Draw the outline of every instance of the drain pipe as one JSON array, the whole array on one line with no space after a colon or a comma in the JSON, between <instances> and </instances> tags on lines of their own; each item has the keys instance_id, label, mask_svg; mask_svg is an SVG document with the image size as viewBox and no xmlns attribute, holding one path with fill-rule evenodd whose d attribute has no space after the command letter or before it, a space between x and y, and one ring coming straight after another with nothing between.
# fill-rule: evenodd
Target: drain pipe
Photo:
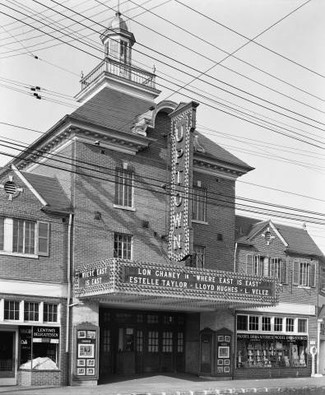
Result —
<instances>
[{"instance_id":1,"label":"drain pipe","mask_svg":"<svg viewBox=\"0 0 325 395\"><path fill-rule=\"evenodd\" d=\"M73 215L71 212L69 215L68 233L67 264L67 299L66 330L66 347L65 349L67 361L67 368L68 372L67 373L68 385L72 384L71 383L70 374L69 352L70 346L70 311L71 305L70 307L71 295L71 255L72 247L71 249L72 237L71 238L72 231Z\"/></svg>"},{"instance_id":2,"label":"drain pipe","mask_svg":"<svg viewBox=\"0 0 325 395\"><path fill-rule=\"evenodd\" d=\"M236 272L236 262L237 248L237 242L235 242L234 255L234 266L233 271Z\"/></svg>"}]
</instances>

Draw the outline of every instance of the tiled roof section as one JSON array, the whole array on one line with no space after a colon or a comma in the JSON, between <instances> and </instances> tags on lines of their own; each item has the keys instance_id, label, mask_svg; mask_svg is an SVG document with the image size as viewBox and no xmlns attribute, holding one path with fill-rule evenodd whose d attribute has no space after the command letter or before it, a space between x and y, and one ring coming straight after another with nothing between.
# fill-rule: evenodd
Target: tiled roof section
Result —
<instances>
[{"instance_id":1,"label":"tiled roof section","mask_svg":"<svg viewBox=\"0 0 325 395\"><path fill-rule=\"evenodd\" d=\"M48 207L54 210L72 211L71 204L70 202L56 178L39 175L37 174L22 172L22 174L26 179L45 201L48 205Z\"/></svg>"},{"instance_id":2,"label":"tiled roof section","mask_svg":"<svg viewBox=\"0 0 325 395\"><path fill-rule=\"evenodd\" d=\"M241 167L246 170L253 170L253 168L229 152L216 143L211 140L200 133L196 131L195 134L199 136L199 141L200 145L204 148L205 153L194 153L197 155L201 155L205 157L209 157L213 159L217 159L217 160L226 164L232 164Z\"/></svg>"},{"instance_id":3,"label":"tiled roof section","mask_svg":"<svg viewBox=\"0 0 325 395\"><path fill-rule=\"evenodd\" d=\"M281 235L287 244L287 252L291 254L308 255L325 258L322 252L308 233L304 228L300 228L279 224L275 224L272 222L274 226ZM261 221L257 219L240 216L236 216L236 243L253 245L250 239L252 235L257 233L270 223L270 221Z\"/></svg>"},{"instance_id":4,"label":"tiled roof section","mask_svg":"<svg viewBox=\"0 0 325 395\"><path fill-rule=\"evenodd\" d=\"M130 132L134 121L137 116L147 111L154 104L149 101L143 100L115 90L105 88L81 106L70 115L73 118L117 131Z\"/></svg>"},{"instance_id":5,"label":"tiled roof section","mask_svg":"<svg viewBox=\"0 0 325 395\"><path fill-rule=\"evenodd\" d=\"M275 224L275 226L279 232L288 244L288 250L292 253L303 254L310 255L323 256L323 254L314 241L305 229L301 228L297 228L284 225Z\"/></svg>"}]
</instances>

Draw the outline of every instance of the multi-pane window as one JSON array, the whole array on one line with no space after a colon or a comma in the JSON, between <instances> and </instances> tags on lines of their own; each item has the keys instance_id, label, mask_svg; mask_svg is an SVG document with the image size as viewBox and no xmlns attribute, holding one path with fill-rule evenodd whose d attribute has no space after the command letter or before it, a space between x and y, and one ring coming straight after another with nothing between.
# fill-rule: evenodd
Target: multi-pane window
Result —
<instances>
[{"instance_id":1,"label":"multi-pane window","mask_svg":"<svg viewBox=\"0 0 325 395\"><path fill-rule=\"evenodd\" d=\"M294 261L293 274L293 284L296 285L308 287L315 287L315 264L314 262L306 261L300 261L296 260L298 261Z\"/></svg>"},{"instance_id":2,"label":"multi-pane window","mask_svg":"<svg viewBox=\"0 0 325 395\"><path fill-rule=\"evenodd\" d=\"M33 302L25 302L24 307L24 320L27 321L38 321L39 319L39 303Z\"/></svg>"},{"instance_id":3,"label":"multi-pane window","mask_svg":"<svg viewBox=\"0 0 325 395\"><path fill-rule=\"evenodd\" d=\"M143 331L141 330L137 330L136 349L137 352L143 352Z\"/></svg>"},{"instance_id":4,"label":"multi-pane window","mask_svg":"<svg viewBox=\"0 0 325 395\"><path fill-rule=\"evenodd\" d=\"M282 283L287 283L287 269L286 262L278 258L274 258L264 257L259 255L247 254L246 259L246 273L250 275L255 275L276 278Z\"/></svg>"},{"instance_id":5,"label":"multi-pane window","mask_svg":"<svg viewBox=\"0 0 325 395\"><path fill-rule=\"evenodd\" d=\"M132 257L132 237L131 235L116 233L114 235L114 258L131 259Z\"/></svg>"},{"instance_id":6,"label":"multi-pane window","mask_svg":"<svg viewBox=\"0 0 325 395\"><path fill-rule=\"evenodd\" d=\"M283 330L283 319L280 317L275 317L274 322L274 331L278 332L282 332Z\"/></svg>"},{"instance_id":7,"label":"multi-pane window","mask_svg":"<svg viewBox=\"0 0 325 395\"><path fill-rule=\"evenodd\" d=\"M162 352L170 353L173 352L173 332L169 331L164 331L162 335Z\"/></svg>"},{"instance_id":8,"label":"multi-pane window","mask_svg":"<svg viewBox=\"0 0 325 395\"><path fill-rule=\"evenodd\" d=\"M103 347L103 351L106 352L110 352L111 350L111 339L110 330L107 328L103 328L102 337L103 335L102 341Z\"/></svg>"},{"instance_id":9,"label":"multi-pane window","mask_svg":"<svg viewBox=\"0 0 325 395\"><path fill-rule=\"evenodd\" d=\"M152 352L155 353L159 351L159 332L157 331L149 331L148 334L148 352Z\"/></svg>"},{"instance_id":10,"label":"multi-pane window","mask_svg":"<svg viewBox=\"0 0 325 395\"><path fill-rule=\"evenodd\" d=\"M294 332L294 319L292 318L286 318L286 332Z\"/></svg>"},{"instance_id":11,"label":"multi-pane window","mask_svg":"<svg viewBox=\"0 0 325 395\"><path fill-rule=\"evenodd\" d=\"M298 332L301 333L306 333L307 331L307 319L298 319Z\"/></svg>"},{"instance_id":12,"label":"multi-pane window","mask_svg":"<svg viewBox=\"0 0 325 395\"><path fill-rule=\"evenodd\" d=\"M248 330L248 316L244 315L238 315L237 318L237 330Z\"/></svg>"},{"instance_id":13,"label":"multi-pane window","mask_svg":"<svg viewBox=\"0 0 325 395\"><path fill-rule=\"evenodd\" d=\"M13 252L29 254L35 254L35 222L27 221L23 220L15 219L13 221Z\"/></svg>"},{"instance_id":14,"label":"multi-pane window","mask_svg":"<svg viewBox=\"0 0 325 395\"><path fill-rule=\"evenodd\" d=\"M159 322L159 318L158 314L148 314L147 319L147 323L150 324L157 324Z\"/></svg>"},{"instance_id":15,"label":"multi-pane window","mask_svg":"<svg viewBox=\"0 0 325 395\"><path fill-rule=\"evenodd\" d=\"M20 303L17 301L4 300L4 319L7 320L19 320L19 307Z\"/></svg>"},{"instance_id":16,"label":"multi-pane window","mask_svg":"<svg viewBox=\"0 0 325 395\"><path fill-rule=\"evenodd\" d=\"M206 222L207 220L207 190L204 188L196 186L194 186L192 191L192 219L198 221Z\"/></svg>"},{"instance_id":17,"label":"multi-pane window","mask_svg":"<svg viewBox=\"0 0 325 395\"><path fill-rule=\"evenodd\" d=\"M257 316L250 316L249 319L249 330L258 330L259 328L259 317Z\"/></svg>"},{"instance_id":18,"label":"multi-pane window","mask_svg":"<svg viewBox=\"0 0 325 395\"><path fill-rule=\"evenodd\" d=\"M271 331L271 318L269 317L264 317L263 315L262 320L262 331Z\"/></svg>"},{"instance_id":19,"label":"multi-pane window","mask_svg":"<svg viewBox=\"0 0 325 395\"><path fill-rule=\"evenodd\" d=\"M52 304L44 303L44 310L43 312L44 322L57 322L58 320L58 314L57 307L59 307L55 304Z\"/></svg>"},{"instance_id":20,"label":"multi-pane window","mask_svg":"<svg viewBox=\"0 0 325 395\"><path fill-rule=\"evenodd\" d=\"M177 352L181 353L184 352L184 333L182 332L178 332L177 335Z\"/></svg>"},{"instance_id":21,"label":"multi-pane window","mask_svg":"<svg viewBox=\"0 0 325 395\"><path fill-rule=\"evenodd\" d=\"M38 222L19 219L8 218L0 217L0 251L7 253L38 255L49 256L49 241L50 237L49 232L49 222Z\"/></svg>"},{"instance_id":22,"label":"multi-pane window","mask_svg":"<svg viewBox=\"0 0 325 395\"><path fill-rule=\"evenodd\" d=\"M133 186L134 172L130 170L122 168L116 168L115 187L115 204L119 206L131 208L133 207Z\"/></svg>"},{"instance_id":23,"label":"multi-pane window","mask_svg":"<svg viewBox=\"0 0 325 395\"><path fill-rule=\"evenodd\" d=\"M194 246L194 254L193 259L194 261L192 266L194 266L198 268L203 268L205 267L206 251L205 246L195 245Z\"/></svg>"}]
</instances>

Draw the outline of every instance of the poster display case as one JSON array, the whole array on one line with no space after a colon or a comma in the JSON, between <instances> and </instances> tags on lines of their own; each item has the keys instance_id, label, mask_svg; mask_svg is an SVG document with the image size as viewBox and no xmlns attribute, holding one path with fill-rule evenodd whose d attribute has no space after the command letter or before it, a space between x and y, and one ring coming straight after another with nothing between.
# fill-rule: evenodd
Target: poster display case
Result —
<instances>
[{"instance_id":1,"label":"poster display case","mask_svg":"<svg viewBox=\"0 0 325 395\"><path fill-rule=\"evenodd\" d=\"M75 330L76 348L75 371L75 380L98 380L98 356L97 358L98 350L98 328L89 324L81 325L77 326Z\"/></svg>"}]
</instances>

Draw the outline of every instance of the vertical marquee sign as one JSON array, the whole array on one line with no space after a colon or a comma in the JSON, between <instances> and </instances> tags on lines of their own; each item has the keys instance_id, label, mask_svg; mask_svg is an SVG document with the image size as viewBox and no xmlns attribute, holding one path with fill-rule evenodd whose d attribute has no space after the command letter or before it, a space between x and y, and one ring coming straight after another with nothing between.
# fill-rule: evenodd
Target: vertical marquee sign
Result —
<instances>
[{"instance_id":1,"label":"vertical marquee sign","mask_svg":"<svg viewBox=\"0 0 325 395\"><path fill-rule=\"evenodd\" d=\"M190 225L192 208L191 201L192 180L193 166L193 131L195 130L196 116L196 108L199 104L195 102L191 102L187 104L178 106L170 115L171 119L171 186L169 243L168 250L170 259L174 261L183 261L191 252L191 242Z\"/></svg>"}]
</instances>

